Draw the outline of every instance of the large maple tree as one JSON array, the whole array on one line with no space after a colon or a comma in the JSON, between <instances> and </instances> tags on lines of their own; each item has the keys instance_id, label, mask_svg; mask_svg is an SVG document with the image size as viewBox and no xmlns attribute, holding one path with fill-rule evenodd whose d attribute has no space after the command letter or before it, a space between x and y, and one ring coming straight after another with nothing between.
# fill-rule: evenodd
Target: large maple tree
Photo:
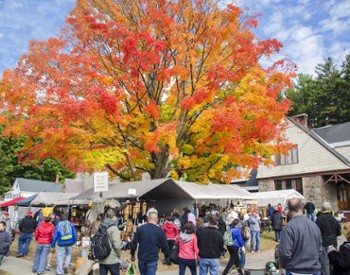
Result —
<instances>
[{"instance_id":1,"label":"large maple tree","mask_svg":"<svg viewBox=\"0 0 350 275\"><path fill-rule=\"evenodd\" d=\"M29 52L22 56L16 69L4 71L1 88L2 111L2 121L7 124L5 134L12 135L26 134L28 138L25 144L24 153L27 158L42 159L52 156L75 170L96 170L108 168L111 172L125 180L139 180L143 173L149 173L152 178L163 178L170 174L174 178L181 176L188 180L200 182L228 182L239 173L237 167L256 167L261 163L270 164L271 156L285 147L283 118L289 107L289 101L277 99L282 90L291 85L290 79L294 74L294 65L285 60L280 60L262 68L260 58L267 58L279 51L282 46L276 39L258 39L250 29L257 27L258 15L246 15L239 7L232 5L222 6L219 1L209 0L103 0L80 0L68 18L67 23L60 36L39 42L31 42Z\"/></svg>"}]
</instances>

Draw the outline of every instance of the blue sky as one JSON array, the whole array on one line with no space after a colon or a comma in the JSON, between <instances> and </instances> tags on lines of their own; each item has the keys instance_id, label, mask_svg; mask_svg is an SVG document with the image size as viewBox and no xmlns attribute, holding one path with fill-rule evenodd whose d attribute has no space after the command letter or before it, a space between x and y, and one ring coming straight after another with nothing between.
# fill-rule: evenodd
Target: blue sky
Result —
<instances>
[{"instance_id":1,"label":"blue sky","mask_svg":"<svg viewBox=\"0 0 350 275\"><path fill-rule=\"evenodd\" d=\"M249 12L258 12L262 14L261 21L258 27L254 32L261 38L277 38L285 45L279 55L272 58L287 57L297 64L299 72L313 74L318 63L323 63L324 58L332 56L338 64L350 53L350 0L235 0L234 2ZM26 52L29 40L42 40L57 35L64 22L65 17L74 6L75 0L0 0L0 73L7 68L13 68L21 54ZM231 2L227 0L222 0L222 4Z\"/></svg>"}]
</instances>

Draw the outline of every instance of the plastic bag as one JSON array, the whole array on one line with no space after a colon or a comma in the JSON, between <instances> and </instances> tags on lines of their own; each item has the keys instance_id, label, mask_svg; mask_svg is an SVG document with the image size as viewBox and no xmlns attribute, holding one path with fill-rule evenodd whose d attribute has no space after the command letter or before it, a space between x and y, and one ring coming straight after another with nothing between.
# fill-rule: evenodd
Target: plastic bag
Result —
<instances>
[{"instance_id":1,"label":"plastic bag","mask_svg":"<svg viewBox=\"0 0 350 275\"><path fill-rule=\"evenodd\" d=\"M135 271L134 262L131 262L128 267L127 272L126 270L126 275L135 275Z\"/></svg>"}]
</instances>

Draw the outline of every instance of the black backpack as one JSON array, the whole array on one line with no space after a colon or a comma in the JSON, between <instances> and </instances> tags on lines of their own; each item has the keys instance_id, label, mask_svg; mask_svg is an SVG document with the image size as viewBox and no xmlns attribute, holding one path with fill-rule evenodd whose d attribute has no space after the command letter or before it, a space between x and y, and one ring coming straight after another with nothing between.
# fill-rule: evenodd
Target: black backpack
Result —
<instances>
[{"instance_id":1,"label":"black backpack","mask_svg":"<svg viewBox=\"0 0 350 275\"><path fill-rule=\"evenodd\" d=\"M115 224L112 224L108 226L101 224L96 234L92 237L91 244L91 250L93 259L98 259L98 260L107 258L111 252L112 248L110 243L108 234L107 229L112 226L115 226Z\"/></svg>"}]
</instances>

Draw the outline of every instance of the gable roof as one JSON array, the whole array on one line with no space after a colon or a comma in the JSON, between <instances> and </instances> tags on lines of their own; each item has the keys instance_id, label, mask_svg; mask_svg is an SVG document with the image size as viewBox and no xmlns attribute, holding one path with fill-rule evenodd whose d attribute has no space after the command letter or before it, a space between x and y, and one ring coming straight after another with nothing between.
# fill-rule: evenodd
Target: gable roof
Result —
<instances>
[{"instance_id":1,"label":"gable roof","mask_svg":"<svg viewBox=\"0 0 350 275\"><path fill-rule=\"evenodd\" d=\"M63 184L53 182L37 180L21 178L16 178L15 183L18 183L19 187L21 191L30 192L61 192L62 188L63 188Z\"/></svg>"},{"instance_id":2,"label":"gable roof","mask_svg":"<svg viewBox=\"0 0 350 275\"><path fill-rule=\"evenodd\" d=\"M66 193L77 193L79 194L84 192L85 191L84 182L81 180L69 179L65 179L64 186L63 190L62 191Z\"/></svg>"},{"instance_id":3,"label":"gable roof","mask_svg":"<svg viewBox=\"0 0 350 275\"><path fill-rule=\"evenodd\" d=\"M342 142L346 141L350 141L350 122L346 122L341 124L335 125L326 126L318 128L313 129L314 132L329 144Z\"/></svg>"},{"instance_id":4,"label":"gable roof","mask_svg":"<svg viewBox=\"0 0 350 275\"><path fill-rule=\"evenodd\" d=\"M291 118L287 117L288 120L290 121L300 129L303 131L316 141L322 146L326 149L332 154L336 157L347 166L350 166L350 162L342 155L331 147L330 147L328 143L326 142L312 130L309 130L311 129L305 127Z\"/></svg>"}]
</instances>

